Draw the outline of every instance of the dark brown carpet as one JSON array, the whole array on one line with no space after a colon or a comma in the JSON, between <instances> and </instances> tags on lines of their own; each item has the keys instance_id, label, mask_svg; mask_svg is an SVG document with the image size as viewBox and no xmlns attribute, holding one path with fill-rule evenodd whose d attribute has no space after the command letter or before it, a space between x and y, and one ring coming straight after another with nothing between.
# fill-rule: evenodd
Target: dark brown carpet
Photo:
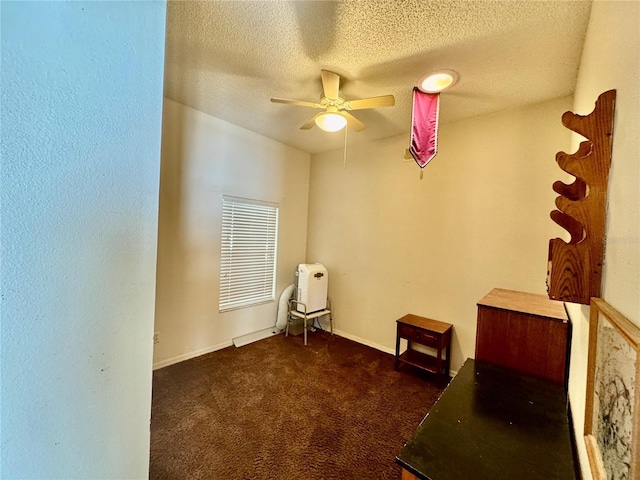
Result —
<instances>
[{"instance_id":1,"label":"dark brown carpet","mask_svg":"<svg viewBox=\"0 0 640 480\"><path fill-rule=\"evenodd\" d=\"M305 480L328 479L399 479L401 471L394 458L441 393L444 384L413 370L393 371L393 356L326 332L316 332L309 335L309 346L303 347L301 337L279 335L239 348L231 347L156 371L153 379L150 478L155 480L210 479L290 479Z\"/></svg>"}]
</instances>

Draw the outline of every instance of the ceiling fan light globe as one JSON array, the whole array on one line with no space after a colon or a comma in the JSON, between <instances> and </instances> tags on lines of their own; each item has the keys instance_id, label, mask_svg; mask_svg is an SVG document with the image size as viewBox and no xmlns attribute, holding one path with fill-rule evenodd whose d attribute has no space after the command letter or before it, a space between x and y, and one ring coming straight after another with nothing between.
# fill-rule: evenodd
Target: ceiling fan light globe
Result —
<instances>
[{"instance_id":1,"label":"ceiling fan light globe","mask_svg":"<svg viewBox=\"0 0 640 480\"><path fill-rule=\"evenodd\" d=\"M329 132L335 132L340 130L344 128L347 124L347 120L343 116L338 113L327 112L320 115L315 119L315 123L323 130Z\"/></svg>"}]
</instances>

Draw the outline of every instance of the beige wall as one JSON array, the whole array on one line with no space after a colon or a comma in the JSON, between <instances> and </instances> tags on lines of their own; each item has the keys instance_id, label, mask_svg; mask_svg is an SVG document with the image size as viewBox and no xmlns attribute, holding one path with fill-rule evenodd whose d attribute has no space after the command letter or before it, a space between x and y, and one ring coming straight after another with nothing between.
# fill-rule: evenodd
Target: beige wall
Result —
<instances>
[{"instance_id":1,"label":"beige wall","mask_svg":"<svg viewBox=\"0 0 640 480\"><path fill-rule=\"evenodd\" d=\"M233 338L275 325L278 298L283 289L293 282L293 274L297 264L305 261L310 155L172 101L165 98L163 124L155 331L159 333L160 342L154 346L154 364L155 368L230 345ZM222 198L224 194L278 203L280 207L279 226L276 302L218 314L220 239Z\"/></svg>"},{"instance_id":2,"label":"beige wall","mask_svg":"<svg viewBox=\"0 0 640 480\"><path fill-rule=\"evenodd\" d=\"M440 126L439 155L424 169L424 180L419 180L419 169L413 161L403 163L403 151L408 145L408 135L348 148L346 168L343 168L343 151L336 151L312 156L307 261L325 263L329 272L329 288L334 306L336 329L343 335L391 352L395 344L395 320L406 313L413 313L453 323L455 327L452 349L452 369L457 370L465 358L474 356L477 301L495 287L542 293L546 292L545 282L548 240L563 233L549 218L556 196L551 187L561 174L555 162L555 152L570 147L570 134L560 123L561 114L571 108L571 98L564 98L542 104Z\"/></svg>"},{"instance_id":3,"label":"beige wall","mask_svg":"<svg viewBox=\"0 0 640 480\"><path fill-rule=\"evenodd\" d=\"M638 23L640 16L640 5L637 1L623 2L596 1L593 5L577 83L573 111L584 116L593 110L595 101L602 92L612 89L617 89L612 166L610 170L606 244L602 297L634 323L640 326L640 200L638 192L640 188L640 74L639 61L640 57ZM574 327L571 362L569 392L575 427L580 459L585 479L591 478L582 437L583 433L588 335L588 307L576 305L567 305ZM574 138L574 150L579 142L579 138Z\"/></svg>"}]
</instances>

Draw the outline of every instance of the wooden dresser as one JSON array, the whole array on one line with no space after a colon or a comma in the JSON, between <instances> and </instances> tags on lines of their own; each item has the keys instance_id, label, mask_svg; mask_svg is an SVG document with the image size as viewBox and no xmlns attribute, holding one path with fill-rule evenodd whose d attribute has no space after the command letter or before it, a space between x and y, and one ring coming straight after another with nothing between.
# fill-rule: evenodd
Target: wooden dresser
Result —
<instances>
[{"instance_id":1,"label":"wooden dresser","mask_svg":"<svg viewBox=\"0 0 640 480\"><path fill-rule=\"evenodd\" d=\"M568 371L568 357L570 337L570 323L562 302L550 300L548 296L495 288L478 302L476 345L475 356L477 360L503 366L519 372L566 386Z\"/></svg>"}]
</instances>

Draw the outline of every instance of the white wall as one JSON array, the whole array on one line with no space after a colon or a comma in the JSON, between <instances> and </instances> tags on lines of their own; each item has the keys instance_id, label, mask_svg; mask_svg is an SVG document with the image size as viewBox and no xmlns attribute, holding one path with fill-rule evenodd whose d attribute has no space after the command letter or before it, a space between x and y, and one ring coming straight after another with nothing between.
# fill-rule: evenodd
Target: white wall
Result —
<instances>
[{"instance_id":1,"label":"white wall","mask_svg":"<svg viewBox=\"0 0 640 480\"><path fill-rule=\"evenodd\" d=\"M617 89L612 163L609 182L605 260L601 297L640 327L640 198L638 193L640 189L640 40L638 27L640 18L640 3L636 1L628 2L594 1L581 63L572 111L582 115L590 113L598 96L609 89ZM567 305L574 328L571 362L569 392L581 464L585 478L591 478L583 440L587 361L589 308L585 306ZM581 138L576 135L573 152Z\"/></svg>"},{"instance_id":2,"label":"white wall","mask_svg":"<svg viewBox=\"0 0 640 480\"><path fill-rule=\"evenodd\" d=\"M276 320L277 299L286 286L293 283L295 265L305 262L310 155L165 98L163 128L156 314L155 329L161 339L154 350L154 367L160 367L229 345L232 338L273 326ZM279 203L279 222L276 302L222 313L218 313L219 273L222 202L223 194Z\"/></svg>"},{"instance_id":3,"label":"white wall","mask_svg":"<svg viewBox=\"0 0 640 480\"><path fill-rule=\"evenodd\" d=\"M545 284L548 240L562 232L548 217L556 195L551 188L559 173L555 160L556 152L570 147L570 134L560 123L561 114L572 107L570 97L542 104L440 126L439 155L424 169L424 180L419 180L419 169L413 161L403 162L403 152L409 141L408 135L350 147L347 153L347 166L343 168L342 150L316 155L312 157L309 216L308 262L324 262L330 274L329 288L334 308L336 329L342 334L391 352L395 344L395 320L408 312L453 323L452 369L457 370L465 359L475 354L476 302L495 287L546 294ZM441 106L446 109L446 97Z\"/></svg>"},{"instance_id":4,"label":"white wall","mask_svg":"<svg viewBox=\"0 0 640 480\"><path fill-rule=\"evenodd\" d=\"M161 2L1 2L2 80L1 98L2 210L2 291L1 478L45 479L148 478L152 345L154 303L165 16L166 5Z\"/></svg>"}]
</instances>

